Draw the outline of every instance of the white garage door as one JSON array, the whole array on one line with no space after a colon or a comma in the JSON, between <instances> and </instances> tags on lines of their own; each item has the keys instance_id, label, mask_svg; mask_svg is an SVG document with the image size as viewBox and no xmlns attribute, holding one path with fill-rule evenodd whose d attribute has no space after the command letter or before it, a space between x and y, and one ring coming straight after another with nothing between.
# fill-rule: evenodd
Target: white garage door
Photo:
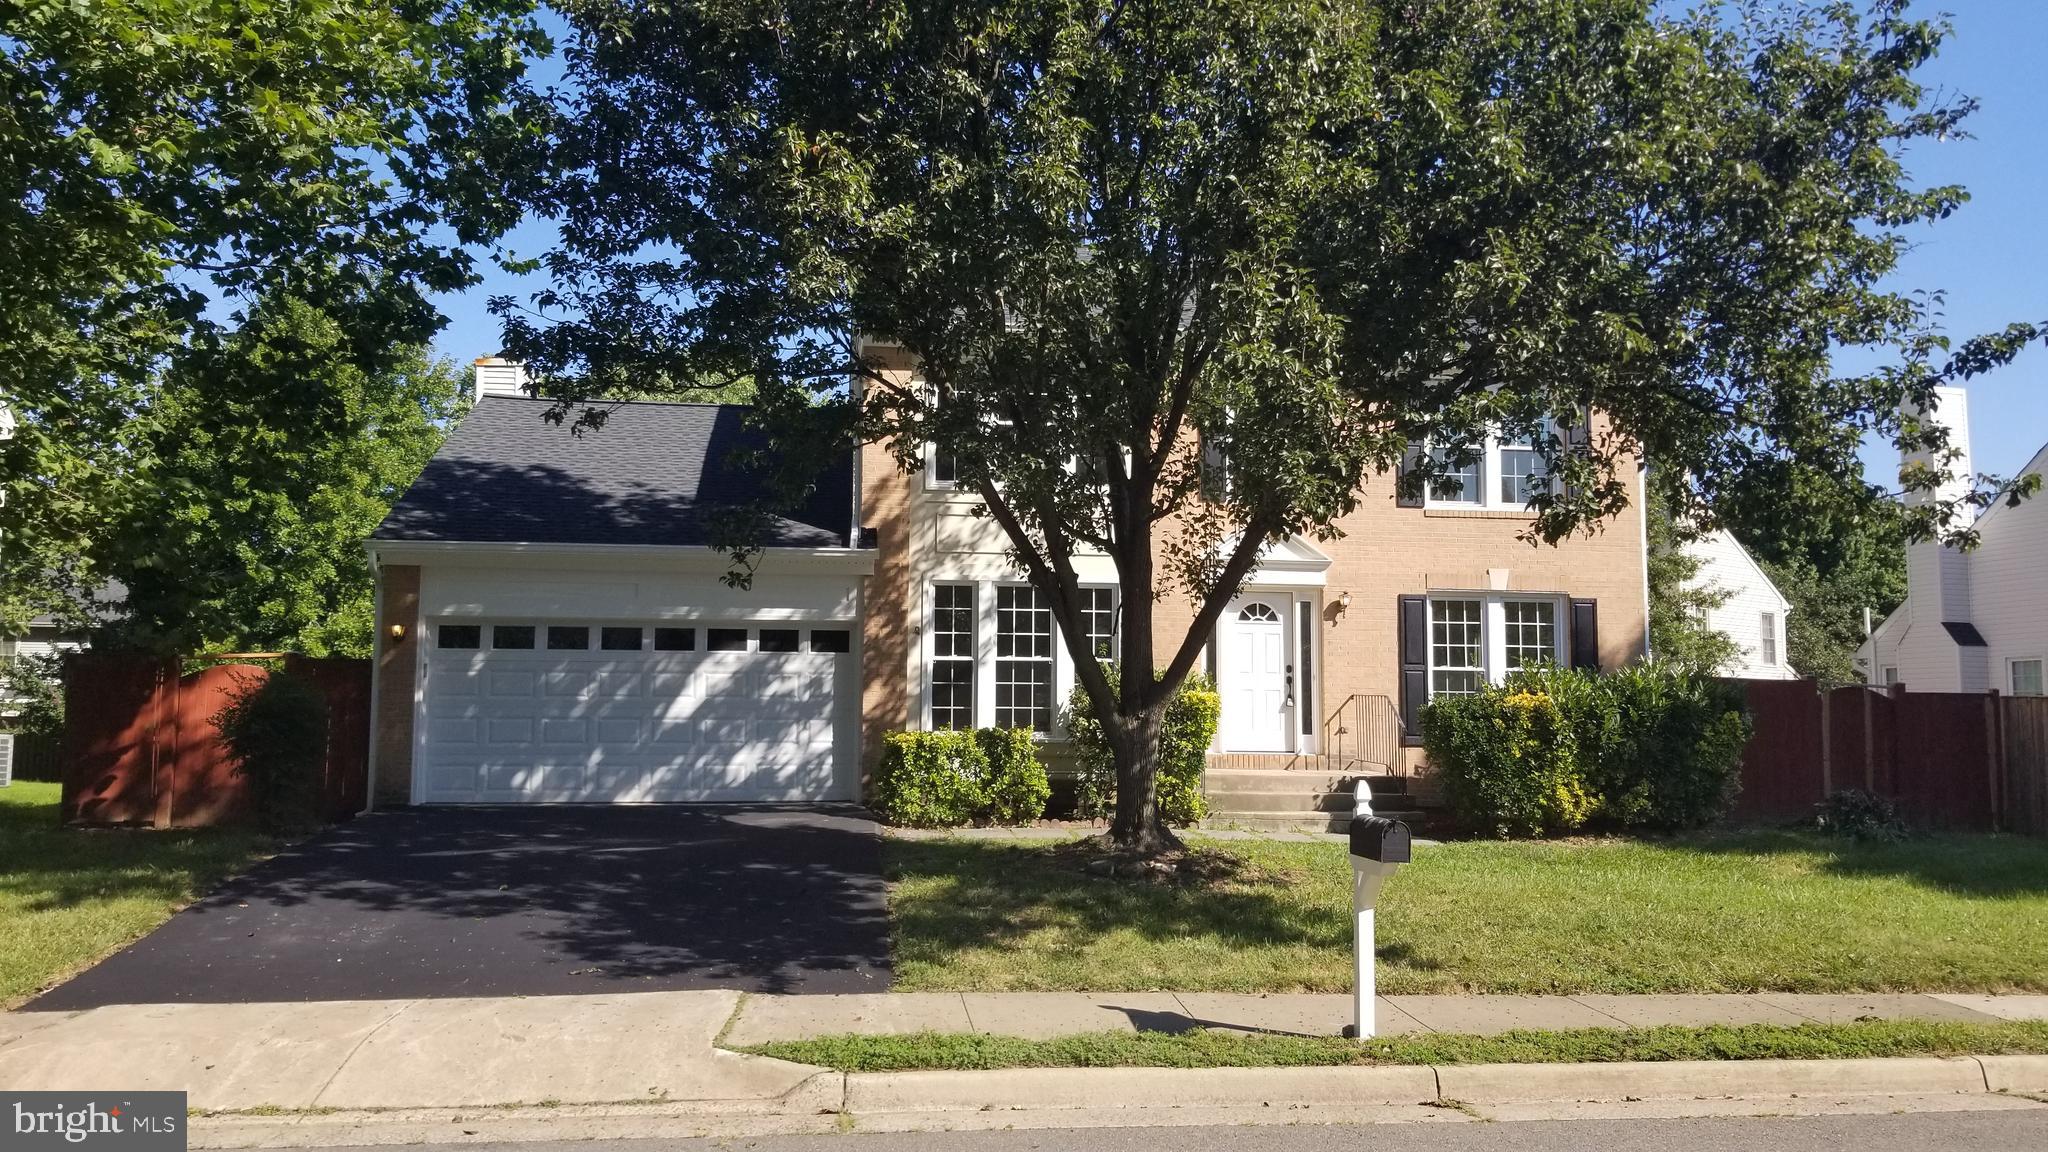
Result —
<instances>
[{"instance_id":1,"label":"white garage door","mask_svg":"<svg viewBox=\"0 0 2048 1152\"><path fill-rule=\"evenodd\" d=\"M595 623L442 621L430 625L422 740L415 753L422 800L428 803L806 801L834 798L834 685L837 662L850 659L848 626L643 626Z\"/></svg>"}]
</instances>

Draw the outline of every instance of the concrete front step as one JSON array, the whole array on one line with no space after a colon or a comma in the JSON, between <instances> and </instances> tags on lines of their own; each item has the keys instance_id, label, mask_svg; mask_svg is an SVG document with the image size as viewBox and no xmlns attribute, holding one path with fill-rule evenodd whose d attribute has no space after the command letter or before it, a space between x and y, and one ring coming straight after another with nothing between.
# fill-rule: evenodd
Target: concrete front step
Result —
<instances>
[{"instance_id":1,"label":"concrete front step","mask_svg":"<svg viewBox=\"0 0 2048 1152\"><path fill-rule=\"evenodd\" d=\"M1349 792L1357 779L1365 778L1376 796L1405 793L1407 781L1401 777L1305 770L1267 770L1223 769L1211 767L1204 772L1205 788L1209 793L1228 792Z\"/></svg>"},{"instance_id":2,"label":"concrete front step","mask_svg":"<svg viewBox=\"0 0 2048 1152\"><path fill-rule=\"evenodd\" d=\"M1206 828L1280 832L1319 832L1342 833L1348 831L1350 818L1349 810L1339 813L1292 812L1286 811L1242 812L1214 812L1202 825ZM1384 809L1376 809L1377 815L1404 821L1412 827L1420 825L1426 818L1424 812Z\"/></svg>"}]
</instances>

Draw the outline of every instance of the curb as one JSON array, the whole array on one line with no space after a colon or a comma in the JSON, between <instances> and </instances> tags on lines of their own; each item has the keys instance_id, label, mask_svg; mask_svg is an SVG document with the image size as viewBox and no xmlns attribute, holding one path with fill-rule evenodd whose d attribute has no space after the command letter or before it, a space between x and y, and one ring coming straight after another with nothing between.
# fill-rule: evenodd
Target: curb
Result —
<instances>
[{"instance_id":1,"label":"curb","mask_svg":"<svg viewBox=\"0 0 2048 1152\"><path fill-rule=\"evenodd\" d=\"M749 1100L196 1116L189 1127L194 1148L308 1147L443 1142L759 1136L861 1130L909 1130L1014 1127L1060 1128L1359 1121L1465 1121L1526 1115L1529 1105L1573 1106L1607 1104L1648 1108L1665 1115L1722 1114L1730 1101L1756 1100L1775 1112L1787 1101L1889 1101L1885 1108L1978 1106L2045 1107L2018 1094L2048 1092L2048 1055L1935 1058L1268 1068L1051 1068L986 1071L845 1074L822 1070L778 1098ZM1510 1114L1487 1116L1492 1106L1507 1106Z\"/></svg>"}]
</instances>

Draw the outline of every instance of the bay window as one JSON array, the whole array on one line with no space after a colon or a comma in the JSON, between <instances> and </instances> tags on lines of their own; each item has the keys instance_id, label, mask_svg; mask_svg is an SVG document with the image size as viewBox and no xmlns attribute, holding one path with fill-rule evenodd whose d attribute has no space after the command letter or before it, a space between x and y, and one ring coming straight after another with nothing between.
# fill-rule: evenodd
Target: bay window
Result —
<instances>
[{"instance_id":1,"label":"bay window","mask_svg":"<svg viewBox=\"0 0 2048 1152\"><path fill-rule=\"evenodd\" d=\"M1059 707L1076 682L1072 659L1058 633L1050 598L1027 584L962 582L935 583L929 586L930 605L923 646L923 698L926 727L932 730L965 730L981 725L1055 733ZM1118 598L1115 587L1087 586L1079 589L1077 624L1087 651L1099 660L1114 661Z\"/></svg>"}]
</instances>

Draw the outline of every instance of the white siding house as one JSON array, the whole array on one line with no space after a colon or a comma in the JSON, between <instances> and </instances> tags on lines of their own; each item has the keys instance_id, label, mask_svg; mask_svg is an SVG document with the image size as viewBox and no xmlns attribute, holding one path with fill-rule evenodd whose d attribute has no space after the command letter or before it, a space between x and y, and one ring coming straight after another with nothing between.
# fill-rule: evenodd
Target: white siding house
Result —
<instances>
[{"instance_id":1,"label":"white siding house","mask_svg":"<svg viewBox=\"0 0 2048 1152\"><path fill-rule=\"evenodd\" d=\"M1976 519L1980 547L1967 553L1932 541L1908 545L1908 599L1874 631L1857 656L1873 683L1903 683L1909 691L1979 692L1994 689L2010 694L2041 695L2048 662L2048 499L2034 498L2012 508L1998 503ZM1943 492L1952 492L1970 481L1967 400L1962 388L1942 388L1935 415L1949 425L1951 446L1961 450ZM2044 445L2022 470L2022 475L2048 471L2048 445Z\"/></svg>"},{"instance_id":2,"label":"white siding house","mask_svg":"<svg viewBox=\"0 0 2048 1152\"><path fill-rule=\"evenodd\" d=\"M1794 679L1798 676L1788 662L1785 647L1785 622L1791 606L1739 541L1724 528L1685 544L1684 551L1698 561L1698 569L1687 586L1710 588L1724 594L1721 603L1704 611L1706 626L1727 636L1739 651L1719 669L1724 676L1747 679Z\"/></svg>"}]
</instances>

